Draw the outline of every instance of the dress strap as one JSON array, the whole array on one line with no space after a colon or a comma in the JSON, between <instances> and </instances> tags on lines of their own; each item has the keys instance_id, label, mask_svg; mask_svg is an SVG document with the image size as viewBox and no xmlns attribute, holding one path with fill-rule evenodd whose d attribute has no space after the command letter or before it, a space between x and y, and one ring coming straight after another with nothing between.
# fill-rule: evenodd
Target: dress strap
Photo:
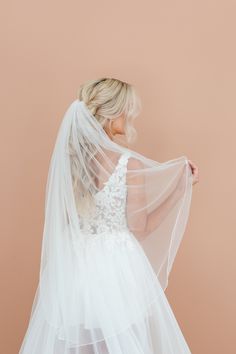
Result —
<instances>
[{"instance_id":1,"label":"dress strap","mask_svg":"<svg viewBox=\"0 0 236 354\"><path fill-rule=\"evenodd\" d=\"M130 153L127 151L125 152L120 156L118 164L122 166L126 166L129 158L130 157Z\"/></svg>"},{"instance_id":2,"label":"dress strap","mask_svg":"<svg viewBox=\"0 0 236 354\"><path fill-rule=\"evenodd\" d=\"M120 179L121 177L123 181L126 177L127 170L127 166L128 160L130 156L130 153L126 151L120 156L120 157L118 162L116 170Z\"/></svg>"}]
</instances>

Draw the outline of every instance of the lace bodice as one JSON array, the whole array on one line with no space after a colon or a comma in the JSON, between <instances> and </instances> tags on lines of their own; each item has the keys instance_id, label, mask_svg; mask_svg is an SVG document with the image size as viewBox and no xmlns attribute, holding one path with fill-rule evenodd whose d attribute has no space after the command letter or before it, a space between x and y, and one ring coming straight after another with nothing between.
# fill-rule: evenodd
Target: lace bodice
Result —
<instances>
[{"instance_id":1,"label":"lace bodice","mask_svg":"<svg viewBox=\"0 0 236 354\"><path fill-rule=\"evenodd\" d=\"M92 236L110 233L115 233L127 230L126 213L126 201L127 191L126 178L127 164L129 156L128 152L126 152L121 155L117 164L113 172L105 183L105 186L95 194L95 201L96 205L95 207L86 218L80 218L81 230L88 235Z\"/></svg>"}]
</instances>

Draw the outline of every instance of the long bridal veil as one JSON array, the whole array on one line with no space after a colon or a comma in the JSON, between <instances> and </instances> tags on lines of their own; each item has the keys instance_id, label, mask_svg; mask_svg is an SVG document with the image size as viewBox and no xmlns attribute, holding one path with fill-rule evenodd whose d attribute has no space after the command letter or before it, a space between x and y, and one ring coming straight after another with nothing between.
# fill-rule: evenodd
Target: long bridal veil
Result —
<instances>
[{"instance_id":1,"label":"long bridal veil","mask_svg":"<svg viewBox=\"0 0 236 354\"><path fill-rule=\"evenodd\" d=\"M121 155L125 153L129 155L126 174L127 190L127 203L126 214L128 227L135 237L138 243L144 250L154 270L163 290L167 288L169 275L178 249L186 227L190 208L192 191L192 173L186 156L182 156L175 159L160 163L116 143L109 138L101 126L87 108L84 102L76 99L66 111L60 126L50 163L46 188L45 207L45 218L42 243L39 284L34 300L31 313L32 322L36 319L40 308L47 327L47 333L63 330L64 339L69 341L73 337L85 345L94 341L104 339L104 332L89 332L81 327L81 317L84 310L75 306L80 296L81 287L78 285L87 283L77 276L83 277L84 263L79 261L84 257L83 250L84 239L80 229L81 216L92 210L93 206L94 196L102 190L114 171ZM107 329L107 333L111 335L117 331L122 329L120 320L118 329L114 323L112 328ZM124 328L129 323L123 323ZM86 310L89 311L89 303ZM87 318L83 318L85 324Z\"/></svg>"}]
</instances>

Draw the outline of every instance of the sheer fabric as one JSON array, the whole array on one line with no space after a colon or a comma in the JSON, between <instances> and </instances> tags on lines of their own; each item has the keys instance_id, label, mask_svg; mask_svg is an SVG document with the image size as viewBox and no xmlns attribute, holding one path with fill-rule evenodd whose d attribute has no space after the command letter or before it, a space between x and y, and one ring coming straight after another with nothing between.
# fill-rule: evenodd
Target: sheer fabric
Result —
<instances>
[{"instance_id":1,"label":"sheer fabric","mask_svg":"<svg viewBox=\"0 0 236 354\"><path fill-rule=\"evenodd\" d=\"M189 214L192 192L192 173L186 156L160 163L116 143L110 139L82 101L75 100L66 111L59 130L50 163L46 189L45 208L45 218L41 253L40 278L33 303L29 324L19 354L109 353L116 354L191 353L166 298L164 292L168 284L168 278L185 230ZM73 146L80 172L78 186L86 187L93 202L85 214L78 211L77 202L81 202L86 195L78 189L78 195L74 191L74 181L71 166L69 140Z\"/></svg>"}]
</instances>

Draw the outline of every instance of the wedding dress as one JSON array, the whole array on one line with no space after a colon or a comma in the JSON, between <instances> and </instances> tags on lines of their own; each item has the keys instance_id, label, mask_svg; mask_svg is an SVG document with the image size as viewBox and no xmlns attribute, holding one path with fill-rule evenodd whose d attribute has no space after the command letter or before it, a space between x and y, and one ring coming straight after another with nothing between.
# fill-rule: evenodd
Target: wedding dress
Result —
<instances>
[{"instance_id":1,"label":"wedding dress","mask_svg":"<svg viewBox=\"0 0 236 354\"><path fill-rule=\"evenodd\" d=\"M158 185L158 191L152 188L149 195L146 188L145 206L149 204L149 212L164 203L164 193L170 192L170 188L183 178L185 182L181 196L165 213L161 221L143 240L147 240L147 251L135 233L139 227L139 220L145 207L139 203L137 208L138 192L133 190L140 190L140 184L127 183L129 175L136 179L140 169L130 168L135 155L130 149L124 148L119 154L111 172L101 188L94 192L95 208L91 208L88 214L78 217L75 226L68 215L73 215L67 200L60 198L60 189L51 193L59 176L55 167L56 154L53 155L47 187L46 211L44 235L42 250L40 281L35 296L28 328L21 346L19 354L168 354L185 354L191 352L165 295L164 291L167 285L167 279L183 234L189 210L191 195L191 174L185 157L158 164L158 169L154 169L154 161L147 159L144 170L146 178L150 175L150 186ZM66 222L59 226L57 207L61 200L67 207ZM158 180L151 183L153 177ZM129 190L132 196L129 200ZM49 207L54 205L54 209Z\"/></svg>"}]
</instances>

